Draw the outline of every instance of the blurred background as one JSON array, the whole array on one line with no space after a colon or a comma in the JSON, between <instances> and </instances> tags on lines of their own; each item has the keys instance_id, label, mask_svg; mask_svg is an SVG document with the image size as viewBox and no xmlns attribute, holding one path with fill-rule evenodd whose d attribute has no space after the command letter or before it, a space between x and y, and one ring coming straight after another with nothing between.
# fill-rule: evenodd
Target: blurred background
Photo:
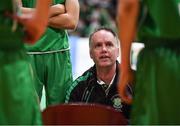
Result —
<instances>
[{"instance_id":1,"label":"blurred background","mask_svg":"<svg viewBox=\"0 0 180 126\"><path fill-rule=\"evenodd\" d=\"M115 30L116 30L115 22L116 8L116 1L118 0L79 0L80 6L80 17L78 25L76 30L74 31L69 31L70 35L75 35L81 37L88 37L91 32L95 30L94 29L100 26L106 26L110 27Z\"/></svg>"}]
</instances>

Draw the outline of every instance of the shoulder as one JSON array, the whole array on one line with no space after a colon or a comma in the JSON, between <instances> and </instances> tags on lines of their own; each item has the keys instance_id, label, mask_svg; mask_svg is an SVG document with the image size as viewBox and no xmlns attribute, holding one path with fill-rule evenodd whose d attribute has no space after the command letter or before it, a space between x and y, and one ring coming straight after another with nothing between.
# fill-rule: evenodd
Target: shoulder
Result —
<instances>
[{"instance_id":1,"label":"shoulder","mask_svg":"<svg viewBox=\"0 0 180 126\"><path fill-rule=\"evenodd\" d=\"M73 88L77 87L78 86L84 86L89 79L93 77L93 75L92 68L91 68L86 71L80 76L75 80L73 82L71 86Z\"/></svg>"},{"instance_id":2,"label":"shoulder","mask_svg":"<svg viewBox=\"0 0 180 126\"><path fill-rule=\"evenodd\" d=\"M80 76L75 80L74 80L66 94L66 99L68 99L73 95L77 95L75 94L81 95L81 93L85 90L88 85L89 79L90 81L92 77L93 79L93 73L91 69L92 68L89 69Z\"/></svg>"}]
</instances>

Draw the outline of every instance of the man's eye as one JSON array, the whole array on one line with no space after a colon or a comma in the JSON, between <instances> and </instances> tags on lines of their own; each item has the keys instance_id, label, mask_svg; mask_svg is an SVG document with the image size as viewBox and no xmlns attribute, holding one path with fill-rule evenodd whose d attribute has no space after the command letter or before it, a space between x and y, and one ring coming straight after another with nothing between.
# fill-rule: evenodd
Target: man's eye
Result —
<instances>
[{"instance_id":1,"label":"man's eye","mask_svg":"<svg viewBox=\"0 0 180 126\"><path fill-rule=\"evenodd\" d=\"M114 45L111 43L106 44L107 47L112 47Z\"/></svg>"},{"instance_id":2,"label":"man's eye","mask_svg":"<svg viewBox=\"0 0 180 126\"><path fill-rule=\"evenodd\" d=\"M95 45L95 48L100 48L101 46L102 45L99 44Z\"/></svg>"}]
</instances>

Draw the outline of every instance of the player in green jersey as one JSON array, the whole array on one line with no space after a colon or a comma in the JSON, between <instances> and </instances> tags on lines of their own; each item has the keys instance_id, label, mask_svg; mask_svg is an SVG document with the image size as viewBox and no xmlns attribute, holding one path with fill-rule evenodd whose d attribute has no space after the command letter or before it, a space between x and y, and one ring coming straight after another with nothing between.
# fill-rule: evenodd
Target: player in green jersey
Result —
<instances>
[{"instance_id":1,"label":"player in green jersey","mask_svg":"<svg viewBox=\"0 0 180 126\"><path fill-rule=\"evenodd\" d=\"M119 89L121 97L128 103L132 103L132 99L125 95L125 88L127 84L132 82L134 77L133 73L131 69L130 61L130 57L131 43L134 41L136 32L137 31L137 35L138 41L145 43L145 47L140 53L138 59L137 70L135 80L136 80L135 91L135 96L133 102L132 118L131 123L134 124L180 124L180 107L179 109L180 103L178 99L180 95L179 89L180 89L180 26L180 0L120 0L118 6L118 13L117 17L119 33L119 37L121 42L121 71Z\"/></svg>"},{"instance_id":2,"label":"player in green jersey","mask_svg":"<svg viewBox=\"0 0 180 126\"><path fill-rule=\"evenodd\" d=\"M13 124L16 125L27 125L40 124L42 123L41 118L41 114L38 102L38 100L33 83L34 83L33 76L31 72L31 68L29 64L23 42L34 43L43 33L47 24L48 14L47 16L49 6L52 0L39 0L36 5L37 11L27 15L22 15L19 8L19 4L17 0L2 0L0 6L0 124L7 125ZM40 22L36 25L35 22Z\"/></svg>"},{"instance_id":3,"label":"player in green jersey","mask_svg":"<svg viewBox=\"0 0 180 126\"><path fill-rule=\"evenodd\" d=\"M37 77L36 89L40 99L41 99L43 86L45 87L46 99L46 105L52 105L62 103L65 101L66 90L70 87L69 86L72 82L72 68L70 58L70 47L69 47L67 30L65 29L75 29L78 22L79 16L79 5L78 0L54 0L53 4L50 9L48 27L45 34L39 39L35 45L31 46L27 45L28 54L29 54L31 58L31 62L34 69L34 72ZM33 11L35 0L22 0L23 6L23 12L27 13Z\"/></svg>"}]
</instances>

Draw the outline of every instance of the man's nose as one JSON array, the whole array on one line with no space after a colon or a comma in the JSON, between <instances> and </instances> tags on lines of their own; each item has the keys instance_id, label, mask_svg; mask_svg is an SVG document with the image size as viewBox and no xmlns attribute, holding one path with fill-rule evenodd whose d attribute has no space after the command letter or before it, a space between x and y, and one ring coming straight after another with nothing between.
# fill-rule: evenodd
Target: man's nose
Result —
<instances>
[{"instance_id":1,"label":"man's nose","mask_svg":"<svg viewBox=\"0 0 180 126\"><path fill-rule=\"evenodd\" d=\"M103 44L102 49L103 51L107 51L108 50L106 46L104 45Z\"/></svg>"}]
</instances>

